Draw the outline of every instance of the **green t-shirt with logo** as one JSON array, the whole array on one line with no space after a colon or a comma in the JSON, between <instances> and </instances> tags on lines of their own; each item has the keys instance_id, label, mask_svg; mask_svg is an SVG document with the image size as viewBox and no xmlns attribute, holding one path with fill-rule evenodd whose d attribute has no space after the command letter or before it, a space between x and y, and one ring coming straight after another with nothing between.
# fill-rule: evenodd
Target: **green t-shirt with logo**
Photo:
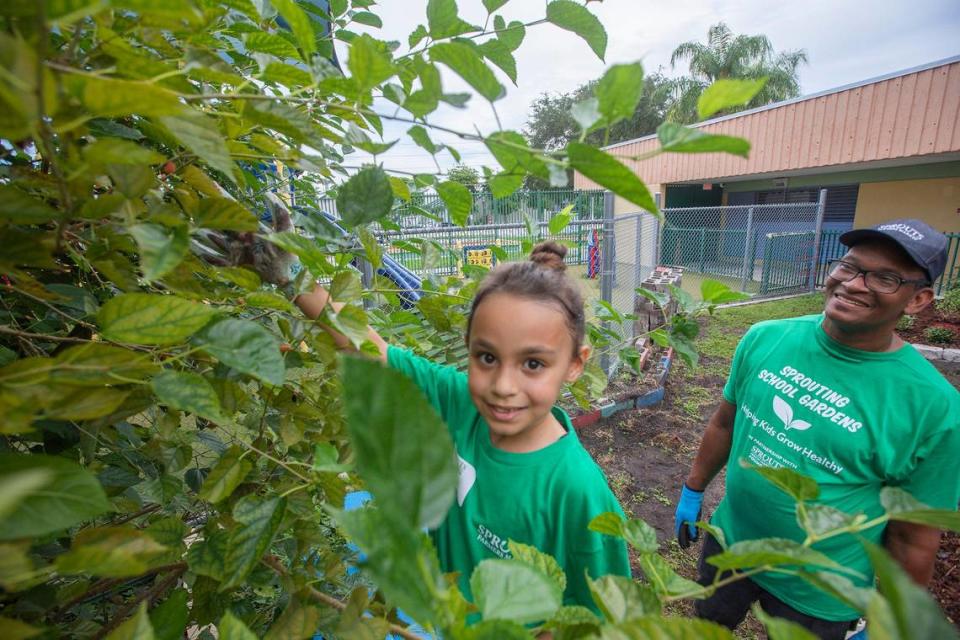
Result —
<instances>
[{"instance_id":1,"label":"green t-shirt with logo","mask_svg":"<svg viewBox=\"0 0 960 640\"><path fill-rule=\"evenodd\" d=\"M823 315L759 323L749 330L737 348L723 396L736 407L732 446L726 472L726 494L713 516L713 523L723 529L728 543L775 536L803 542L805 535L797 522L792 498L739 464L740 459L761 466L786 467L815 479L821 496L815 501L851 514L864 513L871 519L884 513L879 497L882 486L898 486L932 507L954 510L960 499L960 394L910 344L890 353L868 352L847 347L830 338L822 328ZM855 611L796 577L764 572L752 578L769 592L798 610L821 619L838 621L859 617ZM841 565L864 574L853 582L862 586L873 585L873 572L862 546L848 533L812 545ZM875 527L862 535L869 540L880 544L884 527Z\"/></svg>"},{"instance_id":2,"label":"green t-shirt with logo","mask_svg":"<svg viewBox=\"0 0 960 640\"><path fill-rule=\"evenodd\" d=\"M528 453L510 453L492 446L488 426L471 401L466 375L453 367L438 365L397 347L388 348L388 365L413 379L447 424L458 454L459 475L457 497L443 523L432 534L444 572L459 571L459 588L470 598L469 578L475 566L484 559L510 557L507 540L528 544L556 558L568 578L563 602L595 608L584 575L585 569L593 579L608 574L630 576L629 556L624 541L589 531L588 524L596 516L605 512L623 513L602 472L579 441L566 412L556 407L552 411L568 433L543 449Z\"/></svg>"}]
</instances>

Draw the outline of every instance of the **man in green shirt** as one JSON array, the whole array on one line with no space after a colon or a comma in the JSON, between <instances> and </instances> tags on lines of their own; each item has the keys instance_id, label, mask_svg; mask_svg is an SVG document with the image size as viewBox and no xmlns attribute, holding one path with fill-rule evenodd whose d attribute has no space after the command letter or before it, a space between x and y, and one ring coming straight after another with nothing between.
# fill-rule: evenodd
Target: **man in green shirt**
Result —
<instances>
[{"instance_id":1,"label":"man in green shirt","mask_svg":"<svg viewBox=\"0 0 960 640\"><path fill-rule=\"evenodd\" d=\"M850 250L829 267L824 314L757 324L748 331L737 348L720 405L710 420L678 504L676 530L682 546L698 536L692 523L698 519L703 490L725 465L726 492L712 519L729 543L774 536L803 542L805 534L796 522L794 500L739 464L742 459L754 465L791 469L815 479L821 491L817 502L850 514L863 513L871 519L884 513L878 497L883 486L898 486L933 508L956 509L960 495L960 394L918 352L895 333L896 323L903 314L916 314L933 301L932 283L942 274L946 261L947 238L920 221L907 219L849 232L839 238ZM719 589L711 598L696 603L696 614L733 628L741 622L752 603L758 601L768 613L796 621L823 638L842 638L859 613L800 579L785 574L762 573ZM938 529L910 523L893 521L864 532L864 538L883 545L916 582L925 585L931 577L940 537ZM873 585L873 573L863 547L849 533L817 543L812 547L862 575L859 586ZM709 534L700 557L700 582L712 582L717 570L705 560L723 549Z\"/></svg>"}]
</instances>

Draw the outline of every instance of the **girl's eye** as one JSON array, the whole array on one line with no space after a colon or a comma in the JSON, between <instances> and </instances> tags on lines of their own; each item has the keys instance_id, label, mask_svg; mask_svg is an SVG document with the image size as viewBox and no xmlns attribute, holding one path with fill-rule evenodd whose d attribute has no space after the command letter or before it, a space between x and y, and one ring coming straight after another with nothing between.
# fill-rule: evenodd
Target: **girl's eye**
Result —
<instances>
[{"instance_id":1,"label":"girl's eye","mask_svg":"<svg viewBox=\"0 0 960 640\"><path fill-rule=\"evenodd\" d=\"M495 363L495 357L489 353L486 352L479 354L478 359L484 364L489 365Z\"/></svg>"},{"instance_id":2,"label":"girl's eye","mask_svg":"<svg viewBox=\"0 0 960 640\"><path fill-rule=\"evenodd\" d=\"M531 370L535 371L543 367L545 365L541 361L534 359L528 359L526 362L526 367Z\"/></svg>"}]
</instances>

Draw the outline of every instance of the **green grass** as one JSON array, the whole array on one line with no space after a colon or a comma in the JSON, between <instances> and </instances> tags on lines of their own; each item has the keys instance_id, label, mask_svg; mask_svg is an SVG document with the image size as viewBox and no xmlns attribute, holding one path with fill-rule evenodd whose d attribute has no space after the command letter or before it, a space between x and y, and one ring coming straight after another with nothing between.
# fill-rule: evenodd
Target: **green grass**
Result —
<instances>
[{"instance_id":1,"label":"green grass","mask_svg":"<svg viewBox=\"0 0 960 640\"><path fill-rule=\"evenodd\" d=\"M742 336L753 324L766 320L787 318L818 313L823 310L824 298L822 292L808 295L720 309L708 320L706 329L697 342L702 355L722 358L731 359L736 346Z\"/></svg>"}]
</instances>

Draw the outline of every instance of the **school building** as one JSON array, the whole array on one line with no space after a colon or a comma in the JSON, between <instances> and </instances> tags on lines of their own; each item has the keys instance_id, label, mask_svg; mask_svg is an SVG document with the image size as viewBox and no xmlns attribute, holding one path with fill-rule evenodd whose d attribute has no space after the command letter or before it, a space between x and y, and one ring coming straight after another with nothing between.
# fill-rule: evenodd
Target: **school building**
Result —
<instances>
[{"instance_id":1,"label":"school building","mask_svg":"<svg viewBox=\"0 0 960 640\"><path fill-rule=\"evenodd\" d=\"M835 230L870 225L895 217L917 217L943 231L960 232L960 56L696 124L706 133L733 135L748 139L753 145L748 159L718 153L704 154L669 153L640 161L629 160L659 147L655 134L605 147L644 179L651 191L660 194L661 207L681 207L816 202L820 188L828 189L824 223ZM637 211L635 205L618 198L614 210L620 214ZM575 175L575 188L597 188L580 174Z\"/></svg>"}]
</instances>

